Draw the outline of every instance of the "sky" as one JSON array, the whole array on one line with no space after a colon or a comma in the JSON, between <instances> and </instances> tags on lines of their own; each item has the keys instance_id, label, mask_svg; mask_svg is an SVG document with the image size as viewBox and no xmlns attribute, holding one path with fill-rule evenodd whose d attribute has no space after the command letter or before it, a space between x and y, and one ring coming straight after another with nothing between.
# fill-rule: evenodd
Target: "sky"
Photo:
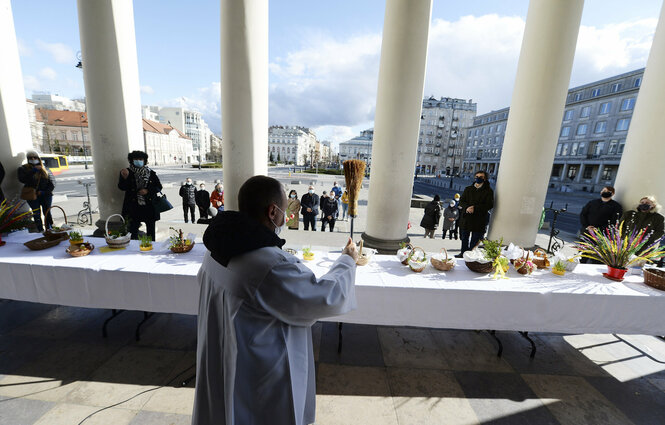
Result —
<instances>
[{"instance_id":1,"label":"sky","mask_svg":"<svg viewBox=\"0 0 665 425\"><path fill-rule=\"evenodd\" d=\"M337 0L328 2L309 0L271 0L269 6L269 124L274 125L300 125L313 128L320 140L344 141L373 126L385 0ZM424 96L469 98L478 104L479 114L509 106L511 98L528 5L528 0L434 0L430 30ZM220 0L134 0L134 14L142 104L185 107L200 111L213 131L221 135L219 27ZM11 0L27 99L35 92L47 92L74 98L84 97L82 72L75 67L80 46L76 0ZM586 0L570 84L573 87L645 66L662 4L662 0Z\"/></svg>"}]
</instances>

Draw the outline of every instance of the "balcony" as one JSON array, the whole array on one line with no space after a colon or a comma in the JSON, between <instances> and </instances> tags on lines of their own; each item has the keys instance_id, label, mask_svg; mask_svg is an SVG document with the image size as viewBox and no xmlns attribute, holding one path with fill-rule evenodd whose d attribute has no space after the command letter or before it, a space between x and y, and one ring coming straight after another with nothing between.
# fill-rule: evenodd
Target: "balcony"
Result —
<instances>
[{"instance_id":1,"label":"balcony","mask_svg":"<svg viewBox=\"0 0 665 425\"><path fill-rule=\"evenodd\" d=\"M444 128L444 124L445 123L441 122L436 125L440 128Z\"/></svg>"}]
</instances>

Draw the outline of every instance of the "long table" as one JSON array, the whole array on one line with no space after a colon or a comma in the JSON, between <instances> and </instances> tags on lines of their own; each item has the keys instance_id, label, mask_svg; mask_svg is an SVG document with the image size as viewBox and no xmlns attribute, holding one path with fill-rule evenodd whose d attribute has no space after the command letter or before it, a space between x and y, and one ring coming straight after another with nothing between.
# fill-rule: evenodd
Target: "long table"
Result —
<instances>
[{"instance_id":1,"label":"long table","mask_svg":"<svg viewBox=\"0 0 665 425\"><path fill-rule=\"evenodd\" d=\"M367 266L357 268L356 285L358 309L346 315L327 320L363 324L465 329L483 329L573 333L615 333L665 335L665 293L646 286L641 275L628 275L624 282L613 282L601 276L604 266L582 264L562 278L547 271L538 271L530 276L521 276L511 269L507 279L493 280L491 276L471 272L460 259L452 272L440 272L429 266L421 273L415 273L397 261L394 256L376 255ZM206 248L198 242L190 253L171 254L164 244L156 243L153 252L139 252L137 241L132 241L126 249L102 254L98 248L106 245L103 239L88 238L97 247L89 256L72 258L65 251L66 241L56 247L40 251L30 251L21 243L36 236L23 234L7 237L7 245L0 247L0 298L70 306L197 315L199 290L196 276ZM313 261L305 262L317 276L323 275L339 254L317 252Z\"/></svg>"}]
</instances>

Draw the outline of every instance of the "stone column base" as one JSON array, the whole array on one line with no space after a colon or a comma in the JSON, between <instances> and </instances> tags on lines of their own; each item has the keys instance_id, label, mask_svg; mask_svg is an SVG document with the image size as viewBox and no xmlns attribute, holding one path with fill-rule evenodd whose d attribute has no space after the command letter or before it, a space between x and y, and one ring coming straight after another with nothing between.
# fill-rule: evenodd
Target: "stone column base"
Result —
<instances>
[{"instance_id":1,"label":"stone column base","mask_svg":"<svg viewBox=\"0 0 665 425\"><path fill-rule=\"evenodd\" d=\"M402 239L394 240L382 239L373 237L364 232L362 234L363 243L365 247L377 249L379 254L395 254L400 248L400 244L410 242L410 238L406 237Z\"/></svg>"}]
</instances>

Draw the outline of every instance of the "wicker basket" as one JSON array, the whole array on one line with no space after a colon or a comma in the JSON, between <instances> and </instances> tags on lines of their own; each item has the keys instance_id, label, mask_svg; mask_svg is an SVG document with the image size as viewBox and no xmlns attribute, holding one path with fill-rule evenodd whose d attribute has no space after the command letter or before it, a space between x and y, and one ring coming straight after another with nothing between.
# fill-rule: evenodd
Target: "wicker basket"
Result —
<instances>
[{"instance_id":1,"label":"wicker basket","mask_svg":"<svg viewBox=\"0 0 665 425\"><path fill-rule=\"evenodd\" d=\"M408 265L411 270L418 273L422 272L425 269L427 264L426 259L426 253L422 248L418 247L414 247L409 255L408 260ZM418 251L422 252L424 259L424 261L411 260L411 258Z\"/></svg>"},{"instance_id":2,"label":"wicker basket","mask_svg":"<svg viewBox=\"0 0 665 425\"><path fill-rule=\"evenodd\" d=\"M358 260L357 258L356 263L356 264L360 266L362 266L367 265L374 254L374 250L370 249L367 249L363 250L363 241L361 240L359 244Z\"/></svg>"},{"instance_id":3,"label":"wicker basket","mask_svg":"<svg viewBox=\"0 0 665 425\"><path fill-rule=\"evenodd\" d=\"M109 234L108 224L110 219L115 216L120 217L124 225L125 222L124 217L120 214L111 214L107 219L105 225L105 239L108 246L115 249L119 248L123 248L129 245L131 236L128 232L126 235L116 238L111 238Z\"/></svg>"},{"instance_id":4,"label":"wicker basket","mask_svg":"<svg viewBox=\"0 0 665 425\"><path fill-rule=\"evenodd\" d=\"M529 256L530 254L527 250L526 257L517 260L524 260L524 264L523 264L518 268L516 263L514 261L513 265L515 266L516 271L520 274L525 275L530 274L530 271L528 265L527 267L527 263L529 260Z\"/></svg>"},{"instance_id":5,"label":"wicker basket","mask_svg":"<svg viewBox=\"0 0 665 425\"><path fill-rule=\"evenodd\" d=\"M440 271L449 271L453 269L456 264L454 260L449 258L447 250L444 248L440 249L445 255L445 260L439 260L433 257L430 258L430 262L434 268Z\"/></svg>"},{"instance_id":6,"label":"wicker basket","mask_svg":"<svg viewBox=\"0 0 665 425\"><path fill-rule=\"evenodd\" d=\"M68 237L66 233L52 233L50 234L46 234L42 237L24 243L25 246L32 250L41 250L49 248L56 246L63 241L68 240Z\"/></svg>"},{"instance_id":7,"label":"wicker basket","mask_svg":"<svg viewBox=\"0 0 665 425\"><path fill-rule=\"evenodd\" d=\"M66 249L66 252L73 257L80 257L85 256L91 253L94 249L94 245L88 242L84 242L78 246L83 245L88 249L80 250L82 249L73 250L74 246L71 246Z\"/></svg>"},{"instance_id":8,"label":"wicker basket","mask_svg":"<svg viewBox=\"0 0 665 425\"><path fill-rule=\"evenodd\" d=\"M192 250L195 243L193 240L189 245L175 246L170 247L170 250L174 253L186 253Z\"/></svg>"},{"instance_id":9,"label":"wicker basket","mask_svg":"<svg viewBox=\"0 0 665 425\"><path fill-rule=\"evenodd\" d=\"M407 243L403 249L409 249L409 251L404 258L401 258L401 257L398 250L398 261L399 259L404 266L408 265L408 259L410 254L413 249L413 246L409 243Z\"/></svg>"},{"instance_id":10,"label":"wicker basket","mask_svg":"<svg viewBox=\"0 0 665 425\"><path fill-rule=\"evenodd\" d=\"M63 208L59 206L55 205L52 205L51 207L47 209L44 215L46 217L53 208L57 208L58 209L62 212L65 222L63 226L59 226L61 230L57 231L53 231L52 229L48 229L43 233L44 235L51 234L68 234L66 233L72 229L72 227L68 223L66 214Z\"/></svg>"},{"instance_id":11,"label":"wicker basket","mask_svg":"<svg viewBox=\"0 0 665 425\"><path fill-rule=\"evenodd\" d=\"M644 276L644 283L649 286L659 290L665 290L665 271L655 268L650 267L650 268L643 268Z\"/></svg>"},{"instance_id":12,"label":"wicker basket","mask_svg":"<svg viewBox=\"0 0 665 425\"><path fill-rule=\"evenodd\" d=\"M550 267L550 262L547 256L547 252L541 248L539 248L534 251L534 257L532 261L537 267L539 269L546 269Z\"/></svg>"},{"instance_id":13,"label":"wicker basket","mask_svg":"<svg viewBox=\"0 0 665 425\"><path fill-rule=\"evenodd\" d=\"M490 273L495 270L494 269L493 264L490 262L486 263L465 261L466 266L473 272L485 274Z\"/></svg>"}]
</instances>

